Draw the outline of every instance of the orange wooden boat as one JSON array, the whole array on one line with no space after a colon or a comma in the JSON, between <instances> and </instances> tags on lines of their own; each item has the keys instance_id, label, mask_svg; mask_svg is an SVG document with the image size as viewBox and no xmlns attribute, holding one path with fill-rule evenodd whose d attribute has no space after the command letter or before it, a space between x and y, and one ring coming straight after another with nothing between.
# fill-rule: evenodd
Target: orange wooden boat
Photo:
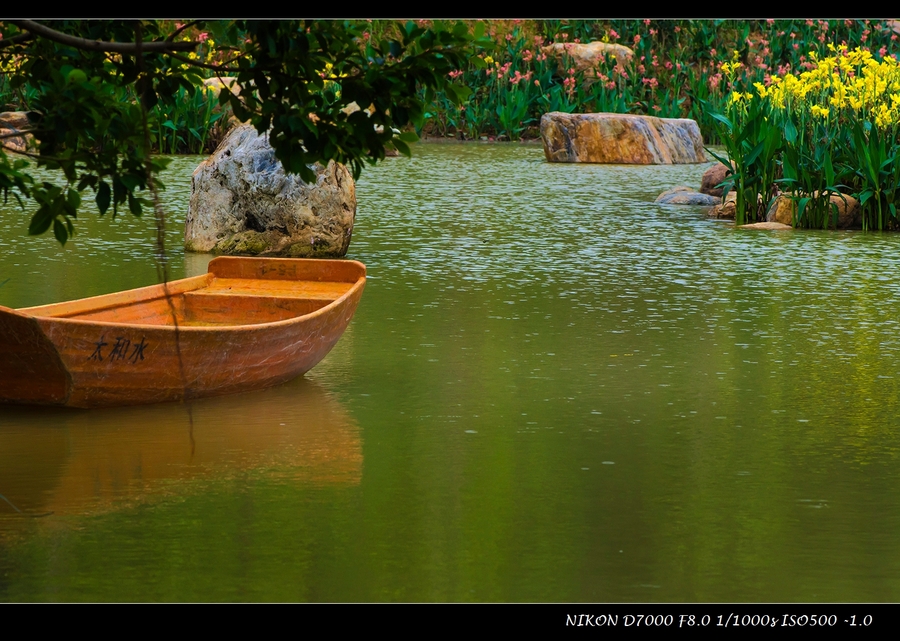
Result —
<instances>
[{"instance_id":1,"label":"orange wooden boat","mask_svg":"<svg viewBox=\"0 0 900 641\"><path fill-rule=\"evenodd\" d=\"M356 261L338 260L221 257L211 260L207 274L168 283L74 301L15 310L0 306L0 403L59 405L85 408L161 402L232 393L276 385L307 372L327 354L342 335L354 313L365 285L365 266Z\"/></svg>"}]
</instances>

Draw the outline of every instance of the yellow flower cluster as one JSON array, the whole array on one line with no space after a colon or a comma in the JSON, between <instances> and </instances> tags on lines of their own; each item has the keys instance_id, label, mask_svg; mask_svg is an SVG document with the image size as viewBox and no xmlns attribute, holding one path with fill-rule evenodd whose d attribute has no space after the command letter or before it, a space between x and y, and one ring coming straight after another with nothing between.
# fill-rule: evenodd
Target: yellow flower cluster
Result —
<instances>
[{"instance_id":1,"label":"yellow flower cluster","mask_svg":"<svg viewBox=\"0 0 900 641\"><path fill-rule=\"evenodd\" d=\"M900 65L895 57L887 56L879 63L869 51L857 48L851 51L844 45L838 47L828 45L833 55L819 60L813 51L810 56L815 64L813 68L798 75L787 74L783 77L773 77L771 85L767 87L756 82L757 93L761 98L768 99L776 109L805 109L815 117L844 116L855 120L866 119L879 128L884 129L900 124Z\"/></svg>"},{"instance_id":2,"label":"yellow flower cluster","mask_svg":"<svg viewBox=\"0 0 900 641\"><path fill-rule=\"evenodd\" d=\"M731 62L725 62L720 65L721 70L730 80L734 80L737 72L743 65L739 61L739 52L734 50Z\"/></svg>"}]
</instances>

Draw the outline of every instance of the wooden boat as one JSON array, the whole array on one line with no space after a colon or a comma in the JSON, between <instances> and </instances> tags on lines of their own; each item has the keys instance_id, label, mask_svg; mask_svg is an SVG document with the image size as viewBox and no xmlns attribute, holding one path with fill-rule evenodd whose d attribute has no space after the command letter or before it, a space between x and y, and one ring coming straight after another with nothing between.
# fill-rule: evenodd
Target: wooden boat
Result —
<instances>
[{"instance_id":1,"label":"wooden boat","mask_svg":"<svg viewBox=\"0 0 900 641\"><path fill-rule=\"evenodd\" d=\"M15 310L0 306L0 403L59 405L85 408L161 402L246 391L275 385L307 372L327 354L342 335L354 313L365 285L365 266L356 261L338 260L221 257L211 260L207 274L168 283L74 301Z\"/></svg>"}]
</instances>

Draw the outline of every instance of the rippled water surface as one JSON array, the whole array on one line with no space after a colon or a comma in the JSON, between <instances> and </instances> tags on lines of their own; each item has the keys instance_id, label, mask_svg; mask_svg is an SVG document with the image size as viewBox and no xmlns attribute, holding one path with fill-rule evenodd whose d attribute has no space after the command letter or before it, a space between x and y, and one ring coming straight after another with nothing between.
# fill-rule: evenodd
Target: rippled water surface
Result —
<instances>
[{"instance_id":1,"label":"rippled water surface","mask_svg":"<svg viewBox=\"0 0 900 641\"><path fill-rule=\"evenodd\" d=\"M417 145L412 159L398 158L366 170L357 187L359 209L349 256L368 266L369 281L355 320L330 356L302 379L263 392L178 404L90 411L0 407L0 600L602 601L900 601L900 417L899 234L747 231L705 217L700 209L653 204L656 194L677 184L697 185L705 166L648 167L546 164L539 146ZM17 308L155 283L152 220L83 218L74 241L61 250L51 238L28 238L26 216L9 203L0 215L0 304ZM165 191L172 278L204 272L210 256L182 254L179 243L196 158L177 158Z\"/></svg>"}]
</instances>

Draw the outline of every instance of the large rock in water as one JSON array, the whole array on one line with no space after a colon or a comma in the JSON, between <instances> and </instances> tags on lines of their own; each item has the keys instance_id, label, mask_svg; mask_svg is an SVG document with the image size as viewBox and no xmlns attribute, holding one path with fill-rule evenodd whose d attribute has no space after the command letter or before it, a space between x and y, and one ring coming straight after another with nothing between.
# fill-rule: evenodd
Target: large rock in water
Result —
<instances>
[{"instance_id":1,"label":"large rock in water","mask_svg":"<svg viewBox=\"0 0 900 641\"><path fill-rule=\"evenodd\" d=\"M240 255L272 255L295 257L340 257L345 255L349 245L356 212L355 184L346 166L330 161L326 167L315 164L316 184L305 184L298 175L287 175L265 136L260 136L251 125L242 125L233 129L215 152L193 172L189 209L185 224L185 248L190 251Z\"/></svg>"},{"instance_id":2,"label":"large rock in water","mask_svg":"<svg viewBox=\"0 0 900 641\"><path fill-rule=\"evenodd\" d=\"M674 164L707 162L698 124L691 119L666 119L647 116L608 113L578 114L553 112L542 115L540 128L545 155L549 162L572 162L638 164Z\"/></svg>"}]
</instances>

